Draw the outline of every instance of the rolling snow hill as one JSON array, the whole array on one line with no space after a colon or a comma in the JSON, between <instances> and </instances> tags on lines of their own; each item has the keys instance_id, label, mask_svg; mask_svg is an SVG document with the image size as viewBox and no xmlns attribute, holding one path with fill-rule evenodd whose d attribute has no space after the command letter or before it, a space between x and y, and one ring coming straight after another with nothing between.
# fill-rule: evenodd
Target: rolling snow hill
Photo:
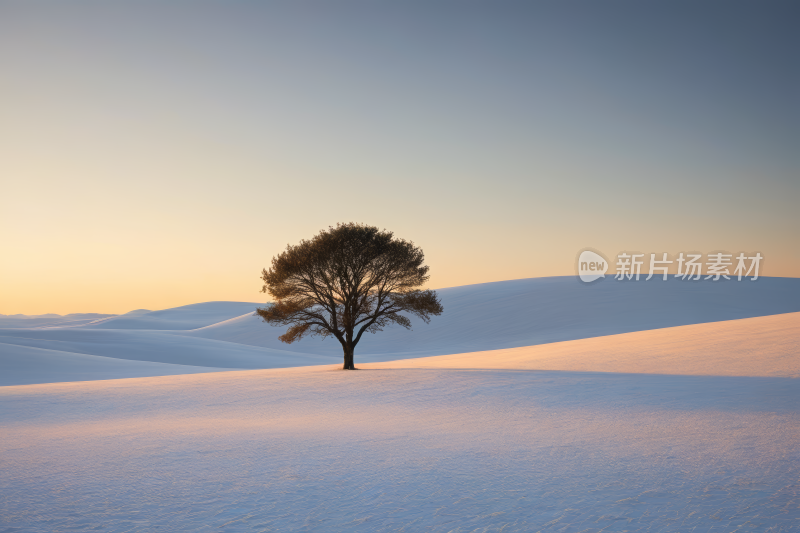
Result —
<instances>
[{"instance_id":1,"label":"rolling snow hill","mask_svg":"<svg viewBox=\"0 0 800 533\"><path fill-rule=\"evenodd\" d=\"M751 284L574 285L557 278L508 282L441 290L446 315L412 333L394 329L369 338L374 355L361 355L358 372L340 372L340 356L274 349L270 335L279 333L252 318L252 304L206 303L117 321L118 329L92 326L0 329L0 377L7 386L0 387L0 527L10 531L192 531L214 528L230 531L439 531L570 532L797 531L798 517L797 479L800 474L800 390L798 280L766 280ZM323 351L329 345L312 339L286 348ZM152 325L191 327L221 319L200 328L169 330Z\"/></svg>"},{"instance_id":2,"label":"rolling snow hill","mask_svg":"<svg viewBox=\"0 0 800 533\"><path fill-rule=\"evenodd\" d=\"M363 338L356 351L356 363L373 362L515 348L640 331L795 312L800 311L800 278L761 278L755 282L658 280L618 282L609 278L585 285L572 276L518 280L439 289L445 312L427 325L416 320L412 331L397 327ZM5 318L0 328L0 385L179 374L228 369L282 368L339 362L341 346L333 339L308 338L288 346L277 339L284 330L266 325L254 313L259 303L233 302L208 302L159 311L140 310L124 315L101 318Z\"/></svg>"},{"instance_id":3,"label":"rolling snow hill","mask_svg":"<svg viewBox=\"0 0 800 533\"><path fill-rule=\"evenodd\" d=\"M551 277L526 279L439 289L445 312L427 325L416 319L412 331L397 327L372 335L365 335L356 349L357 360L396 360L401 353L404 357L440 355L525 346L637 331L800 311L800 278L762 278L754 282L685 282L671 278L666 282L656 280L620 282L608 278L588 285L573 277ZM340 345L333 338L322 342L317 338L307 338L290 345L279 342L278 337L285 330L266 325L256 315L247 314L196 330L175 333L184 335L303 353L340 355Z\"/></svg>"}]
</instances>

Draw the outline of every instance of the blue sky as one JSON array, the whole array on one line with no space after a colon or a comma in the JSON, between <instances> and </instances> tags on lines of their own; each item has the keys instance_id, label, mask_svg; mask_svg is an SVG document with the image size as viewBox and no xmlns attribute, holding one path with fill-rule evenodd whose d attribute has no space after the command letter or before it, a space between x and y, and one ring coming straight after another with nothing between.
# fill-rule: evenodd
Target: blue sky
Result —
<instances>
[{"instance_id":1,"label":"blue sky","mask_svg":"<svg viewBox=\"0 0 800 533\"><path fill-rule=\"evenodd\" d=\"M157 308L212 299L259 301L259 272L282 248L337 222L358 221L386 227L424 247L435 287L536 276L572 274L576 252L587 246L606 252L761 251L766 275L800 276L798 200L800 196L799 9L792 2L582 2L0 2L0 180L0 235L7 251L0 263L1 312L122 312L135 308Z\"/></svg>"}]
</instances>

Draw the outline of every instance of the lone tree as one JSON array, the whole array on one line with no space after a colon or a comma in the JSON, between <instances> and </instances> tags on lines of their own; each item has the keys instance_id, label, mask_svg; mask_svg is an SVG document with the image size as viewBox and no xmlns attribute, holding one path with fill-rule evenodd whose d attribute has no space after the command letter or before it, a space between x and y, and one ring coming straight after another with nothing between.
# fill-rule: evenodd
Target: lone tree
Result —
<instances>
[{"instance_id":1,"label":"lone tree","mask_svg":"<svg viewBox=\"0 0 800 533\"><path fill-rule=\"evenodd\" d=\"M393 323L410 329L411 323L406 314L415 315L428 324L431 315L439 315L444 311L435 291L418 289L430 278L422 250L411 242L395 238L392 232L356 223L346 223L322 231L310 240L303 240L272 259L272 268L262 270L263 292L269 293L276 301L256 311L268 324L290 327L279 339L289 344L308 335L333 336L341 343L344 354L344 370L354 370L354 350L365 332L374 333Z\"/></svg>"}]
</instances>

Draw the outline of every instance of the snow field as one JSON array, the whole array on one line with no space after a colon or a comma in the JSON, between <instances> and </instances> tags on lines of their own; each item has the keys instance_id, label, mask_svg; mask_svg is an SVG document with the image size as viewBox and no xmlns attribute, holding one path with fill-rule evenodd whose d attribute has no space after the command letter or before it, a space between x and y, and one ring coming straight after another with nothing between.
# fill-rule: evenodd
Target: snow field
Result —
<instances>
[{"instance_id":1,"label":"snow field","mask_svg":"<svg viewBox=\"0 0 800 533\"><path fill-rule=\"evenodd\" d=\"M311 338L287 347L274 341L280 331L258 322L250 311L256 304L220 302L40 327L0 329L0 437L0 532L81 531L124 532L174 531L455 532L800 532L800 287L799 280L767 279L751 284L578 284L563 277L442 289L446 314L412 332L390 330L368 338L355 356L359 372L338 371L341 356L336 345Z\"/></svg>"},{"instance_id":2,"label":"snow field","mask_svg":"<svg viewBox=\"0 0 800 533\"><path fill-rule=\"evenodd\" d=\"M800 426L800 386L795 379L494 370L416 369L379 369L350 372L316 368L261 370L0 388L2 431L0 438L0 516L8 531L151 531L158 528L170 531L529 531L589 532L610 531L797 531L800 508L798 494Z\"/></svg>"}]
</instances>

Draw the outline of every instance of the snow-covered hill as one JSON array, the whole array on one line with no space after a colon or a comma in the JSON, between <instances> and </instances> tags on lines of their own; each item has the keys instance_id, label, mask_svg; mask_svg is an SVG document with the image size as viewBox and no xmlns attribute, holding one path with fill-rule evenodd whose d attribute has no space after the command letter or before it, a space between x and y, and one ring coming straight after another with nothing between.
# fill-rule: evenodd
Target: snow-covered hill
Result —
<instances>
[{"instance_id":1,"label":"snow-covered hill","mask_svg":"<svg viewBox=\"0 0 800 533\"><path fill-rule=\"evenodd\" d=\"M255 303L218 301L193 304L159 311L135 312L95 321L84 326L91 329L140 330L187 330L200 328L215 324L246 313L252 313L259 304Z\"/></svg>"},{"instance_id":2,"label":"snow-covered hill","mask_svg":"<svg viewBox=\"0 0 800 533\"><path fill-rule=\"evenodd\" d=\"M397 327L363 338L356 351L356 362L371 362L512 348L631 332L800 311L800 278L762 278L756 281L638 281L620 282L608 279L585 285L573 277L527 279L439 289L445 312L427 325L416 320L412 331ZM12 318L0 323L6 327L0 330L0 385L191 373L222 369L249 369L291 367L338 362L342 351L335 339L308 338L288 346L277 339L284 330L266 325L254 313L259 303L233 302L208 302L159 311L141 310L124 315L101 318ZM89 356L105 358L96 368L91 367Z\"/></svg>"},{"instance_id":3,"label":"snow-covered hill","mask_svg":"<svg viewBox=\"0 0 800 533\"><path fill-rule=\"evenodd\" d=\"M628 332L800 311L800 278L762 278L754 282L684 282L679 280L618 282L610 278L586 285L572 276L526 279L439 289L445 312L426 325L417 320L411 332L402 328L392 328L373 335L365 335L356 350L357 360L389 360L402 353L405 357L439 355L525 346ZM267 326L258 317L248 314L200 329L179 334L303 353L340 355L340 345L333 338L322 342L317 338L308 338L290 345L283 344L277 339L284 329Z\"/></svg>"},{"instance_id":4,"label":"snow-covered hill","mask_svg":"<svg viewBox=\"0 0 800 533\"><path fill-rule=\"evenodd\" d=\"M131 329L157 320L118 322L131 328L63 327L0 330L0 375L7 384L145 376L137 379L0 386L0 525L15 531L191 531L214 528L230 531L456 531L571 532L796 531L800 392L797 352L800 330L796 280L773 280L753 285L598 285L588 289L550 278L442 290L446 316L413 332L390 330L369 340L387 342L384 353L360 357L361 372L340 372L340 358L242 344L270 341L273 331L250 316L224 317L241 309L220 310L221 322L190 330ZM197 309L217 307L212 303L162 313L171 324L199 322ZM493 351L419 357L454 350L448 342L468 348L495 346ZM222 372L225 368L249 368L253 365L306 367ZM326 347L325 343L305 341L289 348ZM421 349L403 361L398 350ZM506 341L539 345L501 348ZM597 336L636 328L649 330ZM229 340L205 338L210 331Z\"/></svg>"}]
</instances>

